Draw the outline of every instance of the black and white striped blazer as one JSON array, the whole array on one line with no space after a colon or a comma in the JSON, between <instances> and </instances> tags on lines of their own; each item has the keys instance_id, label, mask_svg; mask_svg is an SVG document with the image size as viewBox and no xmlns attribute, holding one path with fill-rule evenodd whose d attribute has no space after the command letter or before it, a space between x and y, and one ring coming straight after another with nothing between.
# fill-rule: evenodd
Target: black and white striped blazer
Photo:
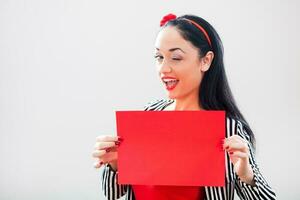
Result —
<instances>
[{"instance_id":1,"label":"black and white striped blazer","mask_svg":"<svg viewBox=\"0 0 300 200\"><path fill-rule=\"evenodd\" d=\"M234 189L241 200L256 200L260 199L265 200L273 200L277 198L274 191L269 185L264 178L260 172L254 156L253 148L250 142L248 142L250 153L250 163L252 167L254 174L255 186L253 186L241 181L235 172L234 173L233 165L230 161L227 153L225 157L226 174L225 187L219 187L205 186L205 199L210 200L234 200ZM104 167L102 175L102 189L106 198L109 200L115 200L120 198L125 195L125 200L134 200L135 198L131 185L122 185L117 183L117 173L107 163ZM246 132L241 122L227 117L226 120L226 138L236 134L240 136L248 141L250 141L249 135ZM144 108L145 111L158 111L162 110L167 106L175 100L169 99L160 99L151 102L147 104Z\"/></svg>"}]
</instances>

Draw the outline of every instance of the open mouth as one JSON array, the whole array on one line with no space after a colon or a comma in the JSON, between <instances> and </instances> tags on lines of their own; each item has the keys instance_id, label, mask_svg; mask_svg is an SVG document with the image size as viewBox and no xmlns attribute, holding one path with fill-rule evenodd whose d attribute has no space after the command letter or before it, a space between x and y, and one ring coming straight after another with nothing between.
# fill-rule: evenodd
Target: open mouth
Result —
<instances>
[{"instance_id":1,"label":"open mouth","mask_svg":"<svg viewBox=\"0 0 300 200\"><path fill-rule=\"evenodd\" d=\"M163 79L163 81L165 85L167 90L171 90L174 89L177 85L179 81L180 80L174 79Z\"/></svg>"}]
</instances>

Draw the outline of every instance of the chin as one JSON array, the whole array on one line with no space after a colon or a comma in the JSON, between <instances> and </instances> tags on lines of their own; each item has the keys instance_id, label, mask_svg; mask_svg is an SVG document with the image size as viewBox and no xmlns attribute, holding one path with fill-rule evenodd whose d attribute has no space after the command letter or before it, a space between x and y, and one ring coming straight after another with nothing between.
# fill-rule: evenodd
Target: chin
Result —
<instances>
[{"instance_id":1,"label":"chin","mask_svg":"<svg viewBox=\"0 0 300 200\"><path fill-rule=\"evenodd\" d=\"M174 94L171 92L167 92L167 97L170 99L174 99L178 98L178 95Z\"/></svg>"}]
</instances>

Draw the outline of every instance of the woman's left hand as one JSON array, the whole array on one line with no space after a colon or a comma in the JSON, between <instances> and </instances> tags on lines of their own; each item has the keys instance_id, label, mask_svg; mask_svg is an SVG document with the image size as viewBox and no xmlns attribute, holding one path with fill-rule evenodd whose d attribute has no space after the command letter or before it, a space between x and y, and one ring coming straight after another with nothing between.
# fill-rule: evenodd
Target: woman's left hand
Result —
<instances>
[{"instance_id":1,"label":"woman's left hand","mask_svg":"<svg viewBox=\"0 0 300 200\"><path fill-rule=\"evenodd\" d=\"M251 166L249 162L249 153L248 142L239 136L238 135L234 135L230 137L229 137L224 140L224 144L223 147L226 152L229 153L230 160L233 164L234 166L234 170L239 177L242 181L248 184L253 185L255 184L253 178L253 171Z\"/></svg>"}]
</instances>

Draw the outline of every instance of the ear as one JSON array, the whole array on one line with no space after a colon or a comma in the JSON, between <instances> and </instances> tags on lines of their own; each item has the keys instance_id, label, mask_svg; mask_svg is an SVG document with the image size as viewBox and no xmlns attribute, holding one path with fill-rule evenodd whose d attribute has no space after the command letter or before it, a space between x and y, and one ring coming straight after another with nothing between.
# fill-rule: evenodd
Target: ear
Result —
<instances>
[{"instance_id":1,"label":"ear","mask_svg":"<svg viewBox=\"0 0 300 200\"><path fill-rule=\"evenodd\" d=\"M210 67L213 59L214 57L214 53L212 51L208 51L205 56L201 58L201 65L200 70L203 72L207 71Z\"/></svg>"}]
</instances>

